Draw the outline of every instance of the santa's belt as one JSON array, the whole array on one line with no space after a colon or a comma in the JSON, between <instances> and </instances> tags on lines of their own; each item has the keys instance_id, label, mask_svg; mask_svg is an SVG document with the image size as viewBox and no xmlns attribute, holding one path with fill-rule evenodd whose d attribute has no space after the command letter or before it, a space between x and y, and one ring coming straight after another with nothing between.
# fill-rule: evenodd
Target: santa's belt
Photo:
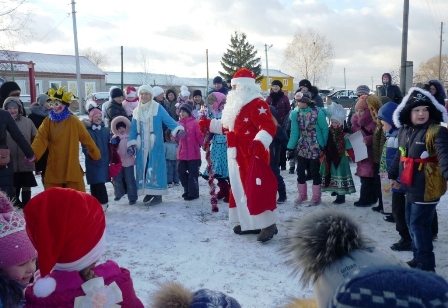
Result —
<instances>
[{"instance_id":1,"label":"santa's belt","mask_svg":"<svg viewBox=\"0 0 448 308\"><path fill-rule=\"evenodd\" d=\"M400 162L404 162L404 169L402 173L399 181L409 186L412 186L412 182L414 167L414 163L420 163L420 165L418 169L421 170L422 164L425 163L434 162L438 162L438 160L437 156L434 156L426 158L418 158L406 157L400 156Z\"/></svg>"},{"instance_id":2,"label":"santa's belt","mask_svg":"<svg viewBox=\"0 0 448 308\"><path fill-rule=\"evenodd\" d=\"M235 132L231 131L228 131L226 135L227 146L230 148L232 148L236 147L236 136Z\"/></svg>"}]
</instances>

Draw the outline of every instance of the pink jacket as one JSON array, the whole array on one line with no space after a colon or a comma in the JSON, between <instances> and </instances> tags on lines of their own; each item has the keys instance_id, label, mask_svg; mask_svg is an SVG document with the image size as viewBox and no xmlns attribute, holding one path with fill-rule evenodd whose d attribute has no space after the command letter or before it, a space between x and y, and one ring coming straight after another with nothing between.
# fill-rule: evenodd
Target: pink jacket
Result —
<instances>
[{"instance_id":1,"label":"pink jacket","mask_svg":"<svg viewBox=\"0 0 448 308\"><path fill-rule=\"evenodd\" d=\"M138 105L138 98L135 102L127 101L129 100L124 100L122 103L123 108L125 109L126 113L128 116L132 116L133 115L133 111Z\"/></svg>"},{"instance_id":2,"label":"pink jacket","mask_svg":"<svg viewBox=\"0 0 448 308\"><path fill-rule=\"evenodd\" d=\"M76 297L85 295L81 287L84 282L77 271L72 271L68 272L54 270L49 276L56 280L56 288L54 292L48 296L43 298L35 296L33 289L33 284L25 289L26 308L62 307L74 307L74 301ZM130 273L127 269L121 268L113 261L109 260L101 264L92 269L96 275L104 278L105 285L109 285L115 281L122 292L123 300L120 304L122 308L137 308L144 307L142 303L136 296Z\"/></svg>"},{"instance_id":3,"label":"pink jacket","mask_svg":"<svg viewBox=\"0 0 448 308\"><path fill-rule=\"evenodd\" d=\"M184 127L186 135L185 138L177 139L179 141L179 145L177 155L177 160L194 160L201 159L201 155L200 148L203 144L204 137L200 131L199 125L194 117L190 116L179 120L178 123Z\"/></svg>"},{"instance_id":4,"label":"pink jacket","mask_svg":"<svg viewBox=\"0 0 448 308\"><path fill-rule=\"evenodd\" d=\"M110 126L111 130L114 135L113 137L118 136L120 137L120 141L118 149L118 152L121 158L122 162L122 167L127 167L134 166L135 164L135 156L127 154L127 143L129 138L129 134L131 125L129 120L125 117L123 116L119 116L115 118L114 118ZM118 130L116 128L116 124L120 122L124 122L126 126L126 132L123 134L119 134Z\"/></svg>"},{"instance_id":5,"label":"pink jacket","mask_svg":"<svg viewBox=\"0 0 448 308\"><path fill-rule=\"evenodd\" d=\"M376 127L376 123L373 119L368 109L367 108L364 114L360 119L355 113L351 118L352 128L353 133L360 131L364 137L364 141L367 147L368 158L358 162L357 165L357 175L360 177L374 177L373 164L373 150L372 145L373 137L373 133ZM360 128L363 127L364 129Z\"/></svg>"}]
</instances>

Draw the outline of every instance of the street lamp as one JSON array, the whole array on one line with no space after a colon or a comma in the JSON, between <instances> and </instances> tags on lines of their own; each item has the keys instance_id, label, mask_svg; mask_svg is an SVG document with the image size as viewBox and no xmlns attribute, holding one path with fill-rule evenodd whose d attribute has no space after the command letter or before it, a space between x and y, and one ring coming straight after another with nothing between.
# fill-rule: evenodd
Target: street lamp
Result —
<instances>
[{"instance_id":1,"label":"street lamp","mask_svg":"<svg viewBox=\"0 0 448 308\"><path fill-rule=\"evenodd\" d=\"M267 86L267 91L269 91L269 76L268 59L267 53L268 49L269 49L273 46L272 43L269 47L266 43L265 45L265 49L266 63L266 74L267 82L266 80Z\"/></svg>"}]
</instances>

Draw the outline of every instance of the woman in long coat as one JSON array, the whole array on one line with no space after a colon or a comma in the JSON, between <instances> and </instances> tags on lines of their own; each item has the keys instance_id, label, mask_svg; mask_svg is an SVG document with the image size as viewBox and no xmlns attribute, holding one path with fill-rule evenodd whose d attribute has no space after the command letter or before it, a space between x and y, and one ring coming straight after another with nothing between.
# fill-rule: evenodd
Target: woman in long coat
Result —
<instances>
[{"instance_id":1,"label":"woman in long coat","mask_svg":"<svg viewBox=\"0 0 448 308\"><path fill-rule=\"evenodd\" d=\"M164 149L164 143L162 123L166 125L172 132L173 137L180 131L184 131L184 128L175 121L167 112L164 107L153 100L154 96L154 92L151 86L147 85L143 85L138 88L139 104L135 110L134 108L129 140L127 144L130 152L136 151L136 178L138 195L145 195L143 202L152 205L159 204L162 200L162 195L168 194L167 183L167 176Z\"/></svg>"}]
</instances>

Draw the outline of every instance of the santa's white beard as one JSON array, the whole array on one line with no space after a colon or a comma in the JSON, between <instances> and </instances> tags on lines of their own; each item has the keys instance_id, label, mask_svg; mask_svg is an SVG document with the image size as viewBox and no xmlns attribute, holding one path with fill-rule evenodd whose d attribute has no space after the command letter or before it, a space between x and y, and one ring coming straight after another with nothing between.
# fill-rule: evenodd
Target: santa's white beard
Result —
<instances>
[{"instance_id":1,"label":"santa's white beard","mask_svg":"<svg viewBox=\"0 0 448 308\"><path fill-rule=\"evenodd\" d=\"M261 90L260 85L257 84L253 85L237 85L236 89L231 90L227 96L225 106L222 113L221 121L224 127L233 130L235 120L237 116L241 110L241 108L254 99L261 96Z\"/></svg>"}]
</instances>

